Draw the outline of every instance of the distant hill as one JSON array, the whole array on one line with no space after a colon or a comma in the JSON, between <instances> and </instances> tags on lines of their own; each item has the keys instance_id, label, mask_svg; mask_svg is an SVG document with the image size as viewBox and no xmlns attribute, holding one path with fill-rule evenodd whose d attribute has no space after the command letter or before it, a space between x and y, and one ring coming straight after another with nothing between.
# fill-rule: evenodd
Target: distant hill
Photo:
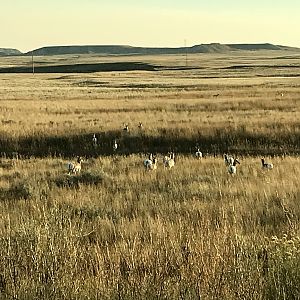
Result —
<instances>
[{"instance_id":1,"label":"distant hill","mask_svg":"<svg viewBox=\"0 0 300 300\"><path fill-rule=\"evenodd\" d=\"M250 51L263 50L275 50L294 51L300 51L300 48L284 46L279 45L275 45L268 43L264 43L262 44L228 44L227 47L228 45L231 49L240 50L246 50Z\"/></svg>"},{"instance_id":2,"label":"distant hill","mask_svg":"<svg viewBox=\"0 0 300 300\"><path fill-rule=\"evenodd\" d=\"M75 46L55 46L43 47L26 53L25 55L45 56L50 55L79 54L89 54L112 55L147 55L170 54L200 53L227 53L233 51L237 51L244 50L248 51L269 50L300 51L300 48L289 47L285 46L275 45L267 43L257 44L228 44L212 43L210 44L202 44L189 47L170 48L148 47L137 47L117 45L97 45Z\"/></svg>"},{"instance_id":3,"label":"distant hill","mask_svg":"<svg viewBox=\"0 0 300 300\"><path fill-rule=\"evenodd\" d=\"M138 47L119 45L89 45L67 46L52 46L39 48L28 52L24 54L17 49L5 48L0 48L0 56L32 55L39 56L75 54L88 54L111 55L149 55L172 54L199 53L226 53L234 51L249 51L270 50L275 51L279 50L284 51L293 51L300 52L300 48L278 45L274 45L269 43L251 44L229 44L211 43L209 44L201 44L189 47L179 47L175 48L163 47Z\"/></svg>"},{"instance_id":4,"label":"distant hill","mask_svg":"<svg viewBox=\"0 0 300 300\"><path fill-rule=\"evenodd\" d=\"M0 56L8 56L19 55L23 54L18 50L16 49L6 48L0 48Z\"/></svg>"}]
</instances>

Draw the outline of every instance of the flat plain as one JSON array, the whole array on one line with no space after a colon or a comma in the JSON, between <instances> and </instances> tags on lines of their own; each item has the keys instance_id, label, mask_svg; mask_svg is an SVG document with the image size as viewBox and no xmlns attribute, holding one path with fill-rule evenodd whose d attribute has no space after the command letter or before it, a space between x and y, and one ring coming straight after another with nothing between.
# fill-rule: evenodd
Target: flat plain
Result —
<instances>
[{"instance_id":1,"label":"flat plain","mask_svg":"<svg viewBox=\"0 0 300 300\"><path fill-rule=\"evenodd\" d=\"M35 67L61 65L115 63L147 63L153 70L69 73L0 74L0 145L1 149L0 174L0 290L2 299L270 299L300 299L300 234L299 184L300 168L300 53L284 51L268 51L244 52L239 51L226 54L211 54L107 57L92 55L35 57ZM0 58L0 67L31 66L31 57L18 57ZM236 157L240 160L235 177L228 174L223 157L224 152ZM84 157L80 175L67 175L67 163L76 159L77 154ZM158 156L158 170L147 172L142 164L150 152ZM176 154L175 167L169 170L163 167L162 157L172 150ZM274 164L273 170L262 170L261 157ZM195 158L195 147L199 147L203 154L201 161ZM119 144L117 151L113 151L113 140ZM97 146L92 143L93 133L97 138ZM128 124L129 132L123 131L123 124ZM143 122L143 129L138 128L139 122Z\"/></svg>"}]
</instances>

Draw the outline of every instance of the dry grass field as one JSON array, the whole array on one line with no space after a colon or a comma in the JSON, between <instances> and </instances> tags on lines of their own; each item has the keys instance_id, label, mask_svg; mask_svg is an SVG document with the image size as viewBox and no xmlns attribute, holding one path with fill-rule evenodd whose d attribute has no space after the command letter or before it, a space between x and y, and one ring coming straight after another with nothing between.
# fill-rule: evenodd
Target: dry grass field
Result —
<instances>
[{"instance_id":1,"label":"dry grass field","mask_svg":"<svg viewBox=\"0 0 300 300\"><path fill-rule=\"evenodd\" d=\"M300 299L300 185L300 74L299 53L273 52L238 52L230 55L189 55L188 62L190 69L178 70L171 68L185 65L185 56L127 57L68 56L36 58L36 65L43 64L121 62L126 61L143 62L166 67L158 71L106 72L74 74L0 74L0 213L0 299ZM224 152L237 156L240 162L235 176L229 175L223 157ZM78 155L85 158L79 175L67 175L67 163ZM30 65L30 57L0 58L0 66ZM159 167L154 171L146 171L142 163L150 152L157 153ZM176 151L175 167L170 170L163 168L162 158L168 151ZM261 170L261 156L274 164L274 170ZM205 155L198 161L194 156L196 144ZM120 147L114 152L111 146L115 138ZM92 139L94 132L98 139L97 147L93 146ZM123 123L129 124L129 132L123 132ZM139 121L143 123L143 131L138 128Z\"/></svg>"}]
</instances>

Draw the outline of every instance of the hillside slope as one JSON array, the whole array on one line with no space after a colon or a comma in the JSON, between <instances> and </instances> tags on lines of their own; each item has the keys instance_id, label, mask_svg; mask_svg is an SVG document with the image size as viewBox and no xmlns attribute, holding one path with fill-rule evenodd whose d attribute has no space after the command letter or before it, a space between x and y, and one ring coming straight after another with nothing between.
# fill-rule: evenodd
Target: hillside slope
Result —
<instances>
[{"instance_id":1,"label":"hillside slope","mask_svg":"<svg viewBox=\"0 0 300 300\"><path fill-rule=\"evenodd\" d=\"M151 55L164 54L173 54L196 53L227 53L233 51L237 51L244 50L248 51L267 50L300 51L300 48L296 48L284 46L275 45L267 43L259 44L228 44L213 43L209 44L202 44L189 47L170 48L150 47L137 47L117 45L97 45L75 46L55 46L43 47L26 53L26 55L44 56L49 55L79 54L89 54L112 55L143 55L147 54Z\"/></svg>"},{"instance_id":2,"label":"hillside slope","mask_svg":"<svg viewBox=\"0 0 300 300\"><path fill-rule=\"evenodd\" d=\"M10 48L0 48L0 56L7 56L20 55L22 54L19 50Z\"/></svg>"}]
</instances>

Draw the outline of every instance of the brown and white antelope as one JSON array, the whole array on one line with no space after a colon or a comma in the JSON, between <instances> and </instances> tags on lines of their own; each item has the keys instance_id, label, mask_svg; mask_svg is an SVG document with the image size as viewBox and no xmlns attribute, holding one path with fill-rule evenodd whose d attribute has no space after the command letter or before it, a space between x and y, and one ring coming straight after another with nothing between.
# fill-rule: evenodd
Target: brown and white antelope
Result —
<instances>
[{"instance_id":1,"label":"brown and white antelope","mask_svg":"<svg viewBox=\"0 0 300 300\"><path fill-rule=\"evenodd\" d=\"M236 165L241 163L236 159L234 159L232 164L230 165L229 165L228 169L228 173L234 175L236 174L237 170L237 169Z\"/></svg>"},{"instance_id":2,"label":"brown and white antelope","mask_svg":"<svg viewBox=\"0 0 300 300\"><path fill-rule=\"evenodd\" d=\"M97 139L96 134L93 134L92 143L95 148L97 147Z\"/></svg>"},{"instance_id":3,"label":"brown and white antelope","mask_svg":"<svg viewBox=\"0 0 300 300\"><path fill-rule=\"evenodd\" d=\"M199 148L198 147L196 148L195 157L198 159L202 159L203 155Z\"/></svg>"},{"instance_id":4,"label":"brown and white antelope","mask_svg":"<svg viewBox=\"0 0 300 300\"><path fill-rule=\"evenodd\" d=\"M233 165L235 159L231 156L229 156L226 154L224 154L224 159L225 165L229 167L229 166Z\"/></svg>"},{"instance_id":5,"label":"brown and white antelope","mask_svg":"<svg viewBox=\"0 0 300 300\"><path fill-rule=\"evenodd\" d=\"M149 171L152 170L156 170L157 168L157 159L155 155L154 157L152 153L150 154L148 159L144 160L144 165L145 169Z\"/></svg>"},{"instance_id":6,"label":"brown and white antelope","mask_svg":"<svg viewBox=\"0 0 300 300\"><path fill-rule=\"evenodd\" d=\"M80 157L77 157L77 158L76 162L69 162L68 165L68 173L69 175L74 174L76 175L80 173L81 171L81 164L83 161L84 160Z\"/></svg>"},{"instance_id":7,"label":"brown and white antelope","mask_svg":"<svg viewBox=\"0 0 300 300\"><path fill-rule=\"evenodd\" d=\"M129 125L127 124L123 124L123 131L128 132L129 132Z\"/></svg>"},{"instance_id":8,"label":"brown and white antelope","mask_svg":"<svg viewBox=\"0 0 300 300\"><path fill-rule=\"evenodd\" d=\"M118 147L118 144L115 138L113 141L113 145L112 143L113 150L114 152L117 151Z\"/></svg>"},{"instance_id":9,"label":"brown and white antelope","mask_svg":"<svg viewBox=\"0 0 300 300\"><path fill-rule=\"evenodd\" d=\"M175 166L175 156L174 152L172 152L168 155L170 156L165 156L163 159L163 161L164 167L170 169Z\"/></svg>"},{"instance_id":10,"label":"brown and white antelope","mask_svg":"<svg viewBox=\"0 0 300 300\"><path fill-rule=\"evenodd\" d=\"M264 158L261 159L262 165L262 169L266 170L270 170L274 168L272 167L274 167L272 163L269 163L265 162Z\"/></svg>"}]
</instances>

